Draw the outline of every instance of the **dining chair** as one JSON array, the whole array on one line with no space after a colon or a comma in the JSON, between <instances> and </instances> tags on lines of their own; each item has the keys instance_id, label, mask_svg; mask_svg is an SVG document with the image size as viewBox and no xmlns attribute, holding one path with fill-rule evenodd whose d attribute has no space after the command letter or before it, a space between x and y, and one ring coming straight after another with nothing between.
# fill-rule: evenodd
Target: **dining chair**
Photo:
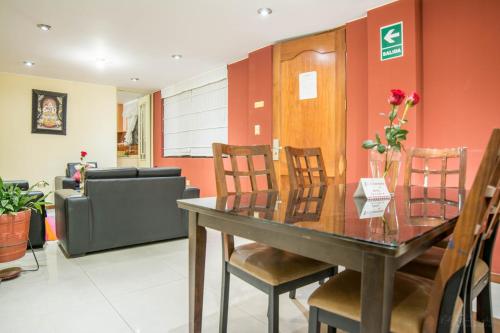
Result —
<instances>
[{"instance_id":1,"label":"dining chair","mask_svg":"<svg viewBox=\"0 0 500 333\"><path fill-rule=\"evenodd\" d=\"M298 148L287 146L285 148L288 170L290 185L291 188L303 187L321 185L327 185L327 177L326 170L321 150L321 148Z\"/></svg>"},{"instance_id":2,"label":"dining chair","mask_svg":"<svg viewBox=\"0 0 500 333\"><path fill-rule=\"evenodd\" d=\"M447 148L443 149L429 148L412 148L408 150L406 161L404 179L404 186L412 186L412 176L417 175L423 176L423 180L416 185L427 187L433 186L446 187L451 187L448 182L451 175L458 175L458 181L455 187L461 189L465 189L466 166L467 154L467 148L463 147L456 148ZM431 175L435 175L439 177L439 184L432 184ZM455 168L451 169L449 164L454 160L458 160L458 164ZM441 165L437 168L431 164L436 160Z\"/></svg>"},{"instance_id":3,"label":"dining chair","mask_svg":"<svg viewBox=\"0 0 500 333\"><path fill-rule=\"evenodd\" d=\"M498 219L500 194L500 180L495 185L494 180L500 178L500 151L499 149L496 164L496 168L486 190L485 195L490 201L490 206L494 207L490 211L487 231L484 235L480 242L479 249L473 267L468 277L465 306L465 326L466 332L472 332L473 321L472 318L472 301L477 298L477 320L483 323L485 332L487 333L493 330L492 323L493 317L491 299L491 275L492 259L495 241L498 229ZM403 267L402 271L432 279L436 276L440 262L444 254L445 250L441 248L435 247Z\"/></svg>"},{"instance_id":4,"label":"dining chair","mask_svg":"<svg viewBox=\"0 0 500 333\"><path fill-rule=\"evenodd\" d=\"M222 234L223 252L223 265L219 332L227 332L230 274L235 275L268 295L268 332L279 333L279 294L290 292L290 298L295 298L295 289L312 283L321 281L337 273L337 267L315 260L257 243L252 243L236 246L232 235ZM216 143L212 145L213 151L217 192L217 197L229 197L233 195L240 195L245 192L273 192L278 190L271 151L269 145L247 146L238 146ZM228 168L223 164L225 160Z\"/></svg>"},{"instance_id":5,"label":"dining chair","mask_svg":"<svg viewBox=\"0 0 500 333\"><path fill-rule=\"evenodd\" d=\"M460 296L468 277L468 272L474 271L472 256L479 248L481 238L487 233L489 226L498 220L498 213L493 220L488 218L495 204L486 194L490 184L497 184L500 176L495 172L500 144L500 129L496 129L491 137L471 189L469 192L447 248L444 253L434 280L432 280L402 272L397 272L394 281L394 289L390 328L391 332L455 332L462 326L463 302ZM337 328L351 332L359 331L361 307L360 301L361 285L361 273L350 270L346 270L333 277L310 296L309 333L318 333L321 321L329 326L329 332L335 332ZM373 306L377 306L374 299Z\"/></svg>"}]
</instances>

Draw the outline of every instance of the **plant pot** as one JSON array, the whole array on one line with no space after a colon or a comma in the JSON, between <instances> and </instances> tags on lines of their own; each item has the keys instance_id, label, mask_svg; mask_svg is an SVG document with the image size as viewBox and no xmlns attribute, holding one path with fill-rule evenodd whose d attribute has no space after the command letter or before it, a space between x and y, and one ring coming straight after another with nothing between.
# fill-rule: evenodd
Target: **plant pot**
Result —
<instances>
[{"instance_id":1,"label":"plant pot","mask_svg":"<svg viewBox=\"0 0 500 333\"><path fill-rule=\"evenodd\" d=\"M0 263L16 260L24 256L27 248L30 224L31 210L21 211L14 215L8 214L4 214L0 215Z\"/></svg>"},{"instance_id":2,"label":"plant pot","mask_svg":"<svg viewBox=\"0 0 500 333\"><path fill-rule=\"evenodd\" d=\"M373 178L384 178L389 192L393 197L395 192L398 181L401 163L401 152L393 150L389 150L382 154L381 154L375 149L370 150L370 167Z\"/></svg>"}]
</instances>

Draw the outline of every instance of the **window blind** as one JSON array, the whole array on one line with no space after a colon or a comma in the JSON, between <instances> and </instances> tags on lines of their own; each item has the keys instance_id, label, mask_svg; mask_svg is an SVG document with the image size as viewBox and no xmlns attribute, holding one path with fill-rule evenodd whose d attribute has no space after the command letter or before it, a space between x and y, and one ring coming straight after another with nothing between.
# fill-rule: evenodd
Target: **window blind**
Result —
<instances>
[{"instance_id":1,"label":"window blind","mask_svg":"<svg viewBox=\"0 0 500 333\"><path fill-rule=\"evenodd\" d=\"M227 78L223 78L211 83L207 83L202 86L185 90L174 95L164 98L164 157L175 156L212 156L212 152L211 143L216 142L227 143L228 137L228 85Z\"/></svg>"}]
</instances>

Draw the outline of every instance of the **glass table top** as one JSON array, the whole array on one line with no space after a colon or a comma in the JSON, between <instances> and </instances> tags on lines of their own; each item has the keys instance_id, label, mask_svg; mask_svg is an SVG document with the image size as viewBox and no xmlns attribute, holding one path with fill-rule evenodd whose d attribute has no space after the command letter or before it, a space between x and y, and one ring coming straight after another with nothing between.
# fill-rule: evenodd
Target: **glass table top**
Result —
<instances>
[{"instance_id":1,"label":"glass table top","mask_svg":"<svg viewBox=\"0 0 500 333\"><path fill-rule=\"evenodd\" d=\"M214 197L180 200L186 204L239 216L247 216L256 223L281 223L297 228L301 228L391 247L398 247L446 223L451 223L459 214L465 198L465 192L454 188L398 187L393 198L384 200L369 200L353 197L357 184L333 185L312 187L292 190L255 192L223 197Z\"/></svg>"}]
</instances>

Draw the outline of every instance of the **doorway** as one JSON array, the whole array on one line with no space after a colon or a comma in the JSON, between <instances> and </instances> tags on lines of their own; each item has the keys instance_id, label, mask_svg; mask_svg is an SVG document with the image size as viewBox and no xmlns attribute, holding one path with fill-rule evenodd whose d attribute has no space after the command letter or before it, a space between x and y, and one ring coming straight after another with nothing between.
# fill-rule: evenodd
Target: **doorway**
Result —
<instances>
[{"instance_id":1,"label":"doorway","mask_svg":"<svg viewBox=\"0 0 500 333\"><path fill-rule=\"evenodd\" d=\"M130 166L137 167L151 167L152 163L151 149L152 145L152 120L151 95L147 94L118 90L117 95L117 167L124 167Z\"/></svg>"},{"instance_id":2,"label":"doorway","mask_svg":"<svg viewBox=\"0 0 500 333\"><path fill-rule=\"evenodd\" d=\"M345 36L345 27L334 30L287 41L276 44L273 51L273 148L275 152L275 167L280 180L280 186L288 186L288 173L285 152L281 147L289 146L300 147L321 147L329 183L345 184L346 119L345 74L346 49Z\"/></svg>"}]
</instances>

